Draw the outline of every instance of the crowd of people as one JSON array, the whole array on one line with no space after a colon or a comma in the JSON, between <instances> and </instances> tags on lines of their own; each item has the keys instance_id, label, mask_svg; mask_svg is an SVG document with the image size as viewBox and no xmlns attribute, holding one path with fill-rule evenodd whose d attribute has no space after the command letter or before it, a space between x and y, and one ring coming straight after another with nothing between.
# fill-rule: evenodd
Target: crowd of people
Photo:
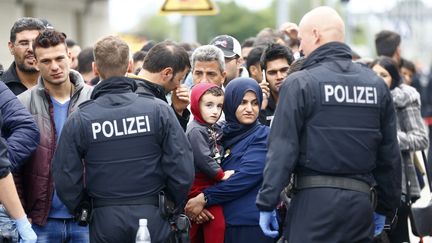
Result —
<instances>
[{"instance_id":1,"label":"crowd of people","mask_svg":"<svg viewBox=\"0 0 432 243\"><path fill-rule=\"evenodd\" d=\"M266 28L241 44L235 37L224 34L216 36L207 44L148 41L140 51L131 55L128 44L116 35L103 37L90 47L82 48L46 20L29 17L20 18L12 25L8 47L15 60L0 77L0 185L0 238L15 242L135 242L139 219L146 218L152 242L230 243L235 242L371 242L376 241L409 242L408 217L410 205L418 199L425 183L423 167L416 162L415 152L429 148L428 91L420 87L414 63L402 57L400 34L385 29L375 35L377 59L359 58L345 42L345 25L338 13L330 7L322 6L313 9L304 15L299 24L285 23L277 30Z\"/></svg>"}]
</instances>

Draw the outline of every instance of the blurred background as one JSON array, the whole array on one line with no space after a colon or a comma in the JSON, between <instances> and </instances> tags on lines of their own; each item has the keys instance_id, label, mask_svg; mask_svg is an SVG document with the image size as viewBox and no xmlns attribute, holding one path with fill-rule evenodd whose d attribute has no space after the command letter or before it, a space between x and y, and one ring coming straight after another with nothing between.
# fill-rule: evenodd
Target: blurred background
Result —
<instances>
[{"instance_id":1,"label":"blurred background","mask_svg":"<svg viewBox=\"0 0 432 243\"><path fill-rule=\"evenodd\" d=\"M261 30L266 27L277 29L283 22L291 22L298 23L302 15L314 7L321 5L327 5L336 8L346 21L347 43L362 57L375 57L374 36L377 32L383 29L394 30L402 35L402 56L415 62L418 68L424 72L429 72L432 54L432 33L427 30L432 30L432 0L304 0L300 1L288 0L213 0L220 12L215 16L184 16L177 14L161 15L160 10L165 1L161 0L10 0L0 0L0 43L5 48L0 48L0 63L7 66L13 60L9 52L7 46L11 26L18 17L27 16L43 18L47 20L57 29L66 33L68 37L76 41L82 48L93 45L98 38L108 34L119 34L131 45L132 52L138 51L148 40L160 41L166 39L178 41L197 42L205 45L215 36L221 34L228 34L234 36L241 42L247 38L255 35ZM177 2L191 1L195 0L177 0Z\"/></svg>"}]
</instances>

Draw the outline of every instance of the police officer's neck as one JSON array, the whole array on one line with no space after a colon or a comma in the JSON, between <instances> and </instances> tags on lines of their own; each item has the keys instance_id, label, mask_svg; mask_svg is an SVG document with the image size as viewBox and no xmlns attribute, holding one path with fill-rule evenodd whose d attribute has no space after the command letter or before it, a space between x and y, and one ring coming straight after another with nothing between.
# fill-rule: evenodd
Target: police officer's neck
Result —
<instances>
[{"instance_id":1,"label":"police officer's neck","mask_svg":"<svg viewBox=\"0 0 432 243\"><path fill-rule=\"evenodd\" d=\"M159 85L163 87L164 85L164 81L161 76L159 72L155 73L149 72L148 70L142 69L138 74L139 77L148 81Z\"/></svg>"}]
</instances>

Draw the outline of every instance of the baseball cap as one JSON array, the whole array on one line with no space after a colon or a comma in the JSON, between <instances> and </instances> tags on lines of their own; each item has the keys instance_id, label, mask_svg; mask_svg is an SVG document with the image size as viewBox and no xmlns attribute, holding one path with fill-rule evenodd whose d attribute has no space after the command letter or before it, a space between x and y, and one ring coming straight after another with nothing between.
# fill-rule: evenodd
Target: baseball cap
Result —
<instances>
[{"instance_id":1,"label":"baseball cap","mask_svg":"<svg viewBox=\"0 0 432 243\"><path fill-rule=\"evenodd\" d=\"M209 43L219 48L223 51L224 55L224 57L228 58L232 58L236 56L236 54L239 58L241 55L241 46L238 40L231 36L227 35L220 35L216 37Z\"/></svg>"}]
</instances>

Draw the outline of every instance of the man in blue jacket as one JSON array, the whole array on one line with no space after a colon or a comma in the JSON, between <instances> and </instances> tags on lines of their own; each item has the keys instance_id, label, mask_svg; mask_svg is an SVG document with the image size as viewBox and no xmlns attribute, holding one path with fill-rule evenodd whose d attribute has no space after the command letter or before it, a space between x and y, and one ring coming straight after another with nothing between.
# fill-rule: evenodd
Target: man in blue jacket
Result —
<instances>
[{"instance_id":1,"label":"man in blue jacket","mask_svg":"<svg viewBox=\"0 0 432 243\"><path fill-rule=\"evenodd\" d=\"M400 158L396 130L396 119L391 95L384 82L369 69L351 61L351 50L344 42L344 23L336 11L328 7L318 7L305 15L301 21L299 35L301 42L300 47L306 57L301 70L289 76L281 87L280 98L275 114L269 138L269 149L266 160L263 183L256 201L257 206L260 210L260 226L266 235L277 237L276 221L272 212L279 200L279 195L290 179L294 179L294 189L291 204L287 213L285 236L290 243L309 242L371 242L374 235L373 214L375 218L375 236L382 231L385 218L383 215L390 213L398 207L401 195L401 177ZM378 199L376 208L371 196L372 186L377 191Z\"/></svg>"},{"instance_id":2,"label":"man in blue jacket","mask_svg":"<svg viewBox=\"0 0 432 243\"><path fill-rule=\"evenodd\" d=\"M11 90L2 82L0 82L0 111L2 115L2 120L3 124L1 128L1 134L7 145L7 157L10 162L9 170L14 173L19 171L28 158L34 151L39 143L39 131L33 118L28 111ZM18 237L14 223L1 205L0 206L0 231L10 233L15 240Z\"/></svg>"},{"instance_id":3,"label":"man in blue jacket","mask_svg":"<svg viewBox=\"0 0 432 243\"><path fill-rule=\"evenodd\" d=\"M4 214L4 210L7 210L8 214L15 220L11 220L7 217L3 218L2 216L0 232L0 242L6 242L6 239L11 240L14 242L18 242L18 237L17 233L19 233L22 242L29 243L37 242L37 237L31 226L22 206L18 196L10 169L11 166L8 159L8 150L6 145L2 139L0 139L0 200L2 213ZM3 124L3 117L0 112L0 128ZM16 231L11 229L16 226Z\"/></svg>"}]
</instances>

